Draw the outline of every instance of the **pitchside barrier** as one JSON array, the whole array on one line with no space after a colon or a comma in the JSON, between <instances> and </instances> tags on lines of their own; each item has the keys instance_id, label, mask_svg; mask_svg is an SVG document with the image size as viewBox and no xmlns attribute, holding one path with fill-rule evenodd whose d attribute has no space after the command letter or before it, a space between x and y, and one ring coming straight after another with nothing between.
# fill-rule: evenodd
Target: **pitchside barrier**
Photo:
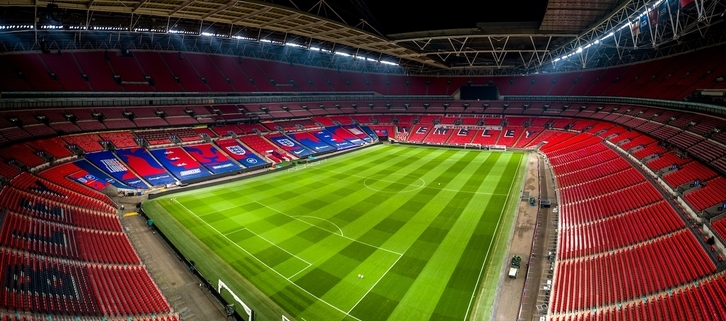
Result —
<instances>
[{"instance_id":1,"label":"pitchside barrier","mask_svg":"<svg viewBox=\"0 0 726 321\"><path fill-rule=\"evenodd\" d=\"M214 286L197 270L193 261L189 261L183 254L168 238L162 231L157 228L144 212L142 208L139 208L138 212L139 216L147 220L149 228L153 229L170 247L179 258L200 281L202 286L206 289L225 307L229 306L229 303L222 297L220 292L215 290ZM252 321L252 319L244 319L234 308L230 311L228 311L228 316L233 316L236 320L247 321ZM230 291L235 299L236 295Z\"/></svg>"}]
</instances>

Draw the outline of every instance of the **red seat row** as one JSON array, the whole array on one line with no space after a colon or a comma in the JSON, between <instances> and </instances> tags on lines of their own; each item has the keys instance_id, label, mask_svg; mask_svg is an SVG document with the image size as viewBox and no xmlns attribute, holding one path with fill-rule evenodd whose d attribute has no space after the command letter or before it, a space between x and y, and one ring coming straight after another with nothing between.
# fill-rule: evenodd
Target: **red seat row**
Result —
<instances>
[{"instance_id":1,"label":"red seat row","mask_svg":"<svg viewBox=\"0 0 726 321\"><path fill-rule=\"evenodd\" d=\"M621 248L657 237L685 227L685 223L667 202L661 201L652 205L640 208L631 212L588 224L566 227L560 230L558 244L558 256L563 259L592 255Z\"/></svg>"},{"instance_id":2,"label":"red seat row","mask_svg":"<svg viewBox=\"0 0 726 321\"><path fill-rule=\"evenodd\" d=\"M118 316L133 314L148 314L170 312L170 307L154 283L146 270L142 266L128 267L115 267L88 265L87 270L89 278L95 286L93 289L99 301L100 309L105 315Z\"/></svg>"},{"instance_id":3,"label":"red seat row","mask_svg":"<svg viewBox=\"0 0 726 321\"><path fill-rule=\"evenodd\" d=\"M688 182L691 182L697 179L703 182L711 179L717 176L718 174L706 166L699 162L691 162L684 165L679 169L675 171L669 172L663 175L663 179L672 187L677 187Z\"/></svg>"},{"instance_id":4,"label":"red seat row","mask_svg":"<svg viewBox=\"0 0 726 321\"><path fill-rule=\"evenodd\" d=\"M134 251L125 234L120 232L97 231L61 224L53 223L8 211L0 229L0 239L5 246L38 254L43 256L65 258L94 262L124 264L139 264L140 260Z\"/></svg>"},{"instance_id":5,"label":"red seat row","mask_svg":"<svg viewBox=\"0 0 726 321\"><path fill-rule=\"evenodd\" d=\"M557 176L558 185L561 187L565 187L584 183L585 182L610 175L627 169L632 168L631 164L621 158L615 158L600 164L585 168L562 175L558 174L555 168L555 173Z\"/></svg>"},{"instance_id":6,"label":"red seat row","mask_svg":"<svg viewBox=\"0 0 726 321\"><path fill-rule=\"evenodd\" d=\"M25 215L49 221L54 222L100 230L111 231L121 231L122 228L117 216L113 214L100 212L78 207L71 207L66 204L38 197L10 186L6 186L0 193L0 204L2 204L11 210Z\"/></svg>"},{"instance_id":7,"label":"red seat row","mask_svg":"<svg viewBox=\"0 0 726 321\"><path fill-rule=\"evenodd\" d=\"M665 154L660 154L660 156L645 163L646 166L652 170L655 171L674 165L682 165L691 161L693 161L690 158L686 157L683 158L673 153L667 153Z\"/></svg>"},{"instance_id":8,"label":"red seat row","mask_svg":"<svg viewBox=\"0 0 726 321\"><path fill-rule=\"evenodd\" d=\"M726 200L726 178L721 176L705 182L705 186L694 191L684 194L685 200L698 211L701 211L715 205L722 203Z\"/></svg>"},{"instance_id":9,"label":"red seat row","mask_svg":"<svg viewBox=\"0 0 726 321\"><path fill-rule=\"evenodd\" d=\"M586 310L648 295L697 279L715 271L716 267L691 232L687 230L682 230L671 235L635 247L607 253L593 257L561 261L557 264L552 301L550 311L554 313Z\"/></svg>"},{"instance_id":10,"label":"red seat row","mask_svg":"<svg viewBox=\"0 0 726 321\"><path fill-rule=\"evenodd\" d=\"M714 231L719 235L720 235L722 240L726 240L726 218L722 218L720 219L715 221L711 223L711 225Z\"/></svg>"},{"instance_id":11,"label":"red seat row","mask_svg":"<svg viewBox=\"0 0 726 321\"><path fill-rule=\"evenodd\" d=\"M37 196L61 202L67 203L74 206L87 208L96 211L115 213L115 207L107 203L100 200L96 197L83 194L28 173L24 171L10 182L11 185L21 190L37 195ZM96 194L93 192L87 192L87 194Z\"/></svg>"},{"instance_id":12,"label":"red seat row","mask_svg":"<svg viewBox=\"0 0 726 321\"><path fill-rule=\"evenodd\" d=\"M100 314L99 304L93 292L93 287L83 266L54 259L44 258L7 249L0 249L0 271L4 277L3 286L0 290L0 301L4 307L20 311L31 311L43 313L81 315L96 315Z\"/></svg>"},{"instance_id":13,"label":"red seat row","mask_svg":"<svg viewBox=\"0 0 726 321\"><path fill-rule=\"evenodd\" d=\"M108 196L104 194L81 185L67 178L67 176L80 170L74 163L66 163L65 164L54 166L40 173L39 176L46 180L55 184L65 189L87 196L88 198L100 201L110 206L115 209L116 205Z\"/></svg>"},{"instance_id":14,"label":"red seat row","mask_svg":"<svg viewBox=\"0 0 726 321\"><path fill-rule=\"evenodd\" d=\"M653 143L653 144L648 145L641 149L632 152L631 154L637 158L637 159L641 160L646 157L656 154L661 155L666 153L667 151L661 146L657 144Z\"/></svg>"},{"instance_id":15,"label":"red seat row","mask_svg":"<svg viewBox=\"0 0 726 321\"><path fill-rule=\"evenodd\" d=\"M645 179L642 174L632 167L623 171L618 172L596 179L584 182L580 184L567 186L559 189L562 202L567 203L588 199L602 195L643 182Z\"/></svg>"},{"instance_id":16,"label":"red seat row","mask_svg":"<svg viewBox=\"0 0 726 321\"><path fill-rule=\"evenodd\" d=\"M95 134L83 134L67 136L61 137L70 145L75 145L79 147L86 152L94 152L103 150L103 148L99 141L103 140L98 135L94 133Z\"/></svg>"},{"instance_id":17,"label":"red seat row","mask_svg":"<svg viewBox=\"0 0 726 321\"><path fill-rule=\"evenodd\" d=\"M656 144L656 140L649 136L645 135L641 135L631 139L630 141L619 146L622 148L626 151L638 146L647 146L652 144Z\"/></svg>"},{"instance_id":18,"label":"red seat row","mask_svg":"<svg viewBox=\"0 0 726 321\"><path fill-rule=\"evenodd\" d=\"M642 183L630 186L592 199L568 203L563 203L560 207L560 224L564 227L582 224L621 214L662 200L663 196L648 182L642 182Z\"/></svg>"},{"instance_id":19,"label":"red seat row","mask_svg":"<svg viewBox=\"0 0 726 321\"><path fill-rule=\"evenodd\" d=\"M562 315L549 318L553 321L619 321L624 320L663 321L680 321L684 320L701 321L717 321L726 319L726 303L722 298L726 297L726 278L721 274L704 282L700 282L696 285L691 285L671 293L664 293L653 298L645 300L637 300L623 305L590 311L580 314Z\"/></svg>"}]
</instances>

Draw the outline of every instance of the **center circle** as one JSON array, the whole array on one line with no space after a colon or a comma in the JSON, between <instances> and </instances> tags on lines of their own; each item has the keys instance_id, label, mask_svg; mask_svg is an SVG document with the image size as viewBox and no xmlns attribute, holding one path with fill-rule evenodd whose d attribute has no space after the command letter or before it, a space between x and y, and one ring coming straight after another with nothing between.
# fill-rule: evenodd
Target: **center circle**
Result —
<instances>
[{"instance_id":1,"label":"center circle","mask_svg":"<svg viewBox=\"0 0 726 321\"><path fill-rule=\"evenodd\" d=\"M406 193L418 190L425 186L425 181L419 177L411 177L410 175L402 174L378 174L367 178L363 182L366 188L377 192L394 193Z\"/></svg>"}]
</instances>

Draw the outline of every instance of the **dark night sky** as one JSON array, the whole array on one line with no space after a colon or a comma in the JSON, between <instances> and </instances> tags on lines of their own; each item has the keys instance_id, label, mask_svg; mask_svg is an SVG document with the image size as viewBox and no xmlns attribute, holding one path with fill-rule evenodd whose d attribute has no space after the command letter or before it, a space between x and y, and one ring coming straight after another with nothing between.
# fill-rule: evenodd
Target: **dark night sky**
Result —
<instances>
[{"instance_id":1,"label":"dark night sky","mask_svg":"<svg viewBox=\"0 0 726 321\"><path fill-rule=\"evenodd\" d=\"M477 1L455 0L438 1L433 4L422 1L409 2L410 4L402 5L407 9L401 10L402 1L368 0L358 0L365 3L372 14L383 30L378 30L385 34L392 34L406 32L461 28L475 28L477 22L506 22L541 21L547 5L547 0L481 0ZM353 4L353 0L327 0L328 4L351 25L356 25L362 16ZM292 0L302 11L307 11L319 1L313 0ZM275 0L271 2L281 5L292 6L290 0ZM328 12L328 17L334 17L333 12ZM312 13L318 13L316 8ZM326 16L321 12L320 16Z\"/></svg>"}]
</instances>

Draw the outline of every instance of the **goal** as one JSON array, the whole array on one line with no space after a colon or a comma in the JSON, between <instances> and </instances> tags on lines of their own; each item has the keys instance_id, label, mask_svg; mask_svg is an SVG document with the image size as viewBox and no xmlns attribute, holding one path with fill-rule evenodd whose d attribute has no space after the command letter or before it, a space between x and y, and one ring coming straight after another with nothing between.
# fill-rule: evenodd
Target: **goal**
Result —
<instances>
[{"instance_id":1,"label":"goal","mask_svg":"<svg viewBox=\"0 0 726 321\"><path fill-rule=\"evenodd\" d=\"M479 149L483 149L482 148L481 144L470 143L466 143L464 146L465 150L467 148Z\"/></svg>"},{"instance_id":2,"label":"goal","mask_svg":"<svg viewBox=\"0 0 726 321\"><path fill-rule=\"evenodd\" d=\"M242 306L244 310L248 317L248 319L246 320L253 321L254 319L254 311L241 300L220 278L218 281L218 287L217 291L221 296L222 290L222 289L226 289L232 296L234 300Z\"/></svg>"}]
</instances>

